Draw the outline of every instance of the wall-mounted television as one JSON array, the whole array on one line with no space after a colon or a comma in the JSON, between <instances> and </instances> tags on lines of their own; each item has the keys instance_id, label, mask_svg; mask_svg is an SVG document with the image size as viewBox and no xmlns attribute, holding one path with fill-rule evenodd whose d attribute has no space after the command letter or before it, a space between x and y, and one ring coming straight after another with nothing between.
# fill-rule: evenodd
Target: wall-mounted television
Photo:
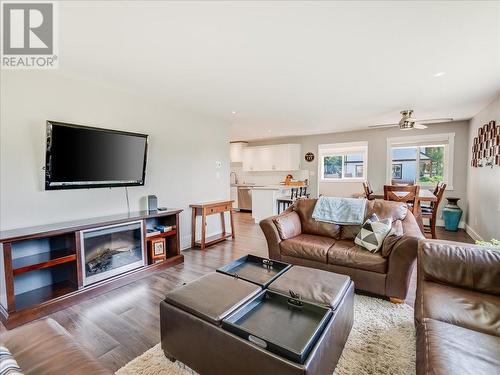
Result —
<instances>
[{"instance_id":1,"label":"wall-mounted television","mask_svg":"<svg viewBox=\"0 0 500 375\"><path fill-rule=\"evenodd\" d=\"M84 126L51 121L47 121L46 130L47 138L46 149L45 190L130 186L137 186L144 185L147 154L148 135L142 134Z\"/></svg>"}]
</instances>

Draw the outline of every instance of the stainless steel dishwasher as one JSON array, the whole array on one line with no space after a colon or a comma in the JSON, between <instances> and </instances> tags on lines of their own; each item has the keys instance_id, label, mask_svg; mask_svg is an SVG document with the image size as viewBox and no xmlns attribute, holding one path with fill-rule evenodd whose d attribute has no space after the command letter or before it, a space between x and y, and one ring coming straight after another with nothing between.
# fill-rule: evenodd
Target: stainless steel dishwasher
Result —
<instances>
[{"instance_id":1,"label":"stainless steel dishwasher","mask_svg":"<svg viewBox=\"0 0 500 375\"><path fill-rule=\"evenodd\" d=\"M250 186L239 186L238 189L238 205L240 210L252 210L252 187Z\"/></svg>"}]
</instances>

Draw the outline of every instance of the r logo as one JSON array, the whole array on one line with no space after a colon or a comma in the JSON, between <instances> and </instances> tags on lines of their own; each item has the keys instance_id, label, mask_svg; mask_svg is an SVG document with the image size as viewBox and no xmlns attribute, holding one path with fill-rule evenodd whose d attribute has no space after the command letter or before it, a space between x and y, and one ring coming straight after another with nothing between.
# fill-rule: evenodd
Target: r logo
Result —
<instances>
[{"instance_id":1,"label":"r logo","mask_svg":"<svg viewBox=\"0 0 500 375\"><path fill-rule=\"evenodd\" d=\"M54 47L53 3L3 3L3 55L52 55Z\"/></svg>"}]
</instances>

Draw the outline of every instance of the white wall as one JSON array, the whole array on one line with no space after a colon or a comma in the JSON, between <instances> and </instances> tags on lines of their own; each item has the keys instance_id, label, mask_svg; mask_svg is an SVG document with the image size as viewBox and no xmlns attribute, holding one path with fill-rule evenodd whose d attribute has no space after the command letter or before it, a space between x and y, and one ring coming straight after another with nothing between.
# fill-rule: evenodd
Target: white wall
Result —
<instances>
[{"instance_id":1,"label":"white wall","mask_svg":"<svg viewBox=\"0 0 500 375\"><path fill-rule=\"evenodd\" d=\"M0 162L0 226L2 230L119 213L127 211L124 188L113 188L49 191L44 191L45 135L45 120L52 120L149 134L148 162L145 187L129 187L131 211L146 209L144 197L149 194L157 194L161 206L180 208L185 210L181 215L181 232L183 249L190 243L190 214L188 205L195 202L229 198L229 125L219 119L169 108L160 98L140 96L96 83L63 76L56 72L42 71L1 71ZM219 226L211 219L208 229L209 233L218 231ZM222 169L216 169L216 161L222 161Z\"/></svg>"},{"instance_id":2,"label":"white wall","mask_svg":"<svg viewBox=\"0 0 500 375\"><path fill-rule=\"evenodd\" d=\"M472 155L472 143L474 138L478 133L478 128L494 119L499 126L500 122L500 95L485 108L470 120L470 127L468 147L468 154L469 158L467 182L467 191L468 211L466 216L467 230L471 236L478 239L490 240L492 238L500 239L500 166L491 167L475 168L470 166L470 162Z\"/></svg>"}]
</instances>

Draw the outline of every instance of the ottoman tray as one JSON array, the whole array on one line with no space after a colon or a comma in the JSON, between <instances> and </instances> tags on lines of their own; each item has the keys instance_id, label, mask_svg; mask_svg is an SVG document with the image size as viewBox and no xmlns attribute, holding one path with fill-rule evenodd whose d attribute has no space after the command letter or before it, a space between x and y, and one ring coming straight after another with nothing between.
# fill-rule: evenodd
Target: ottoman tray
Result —
<instances>
[{"instance_id":1,"label":"ottoman tray","mask_svg":"<svg viewBox=\"0 0 500 375\"><path fill-rule=\"evenodd\" d=\"M271 352L301 364L304 362L332 315L332 310L326 307L311 303L301 301L282 294L264 290L246 304L222 321L222 328L227 330Z\"/></svg>"},{"instance_id":2,"label":"ottoman tray","mask_svg":"<svg viewBox=\"0 0 500 375\"><path fill-rule=\"evenodd\" d=\"M273 281L290 268L290 264L285 263L249 254L234 261L218 269L217 272L232 276L234 276L261 286L261 287L265 288Z\"/></svg>"}]
</instances>

